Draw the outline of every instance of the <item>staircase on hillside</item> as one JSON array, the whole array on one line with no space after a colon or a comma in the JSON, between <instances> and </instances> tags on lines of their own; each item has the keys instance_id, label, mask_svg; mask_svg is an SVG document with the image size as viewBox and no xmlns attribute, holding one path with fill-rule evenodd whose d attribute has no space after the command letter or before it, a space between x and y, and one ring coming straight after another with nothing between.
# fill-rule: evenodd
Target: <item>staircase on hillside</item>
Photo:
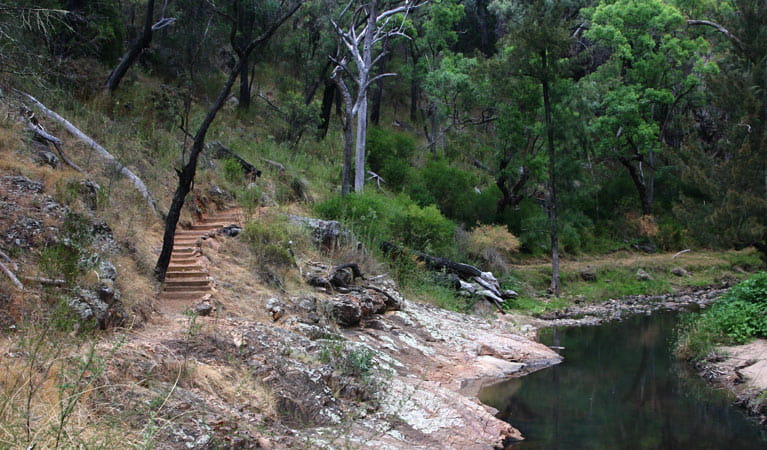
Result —
<instances>
[{"instance_id":1,"label":"staircase on hillside","mask_svg":"<svg viewBox=\"0 0 767 450\"><path fill-rule=\"evenodd\" d=\"M163 288L160 298L167 299L197 301L201 299L207 294L212 293L212 286L209 275L200 258L202 254L201 243L203 236L227 226L234 224L242 226L243 218L241 209L237 208L202 216L200 220L195 222L189 230L177 230L175 234L174 245Z\"/></svg>"}]
</instances>

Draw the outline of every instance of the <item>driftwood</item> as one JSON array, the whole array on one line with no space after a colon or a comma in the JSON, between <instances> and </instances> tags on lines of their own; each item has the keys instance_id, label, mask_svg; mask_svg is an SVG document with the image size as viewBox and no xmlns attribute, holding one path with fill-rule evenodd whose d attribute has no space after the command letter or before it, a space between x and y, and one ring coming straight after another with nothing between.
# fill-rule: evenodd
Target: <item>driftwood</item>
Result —
<instances>
[{"instance_id":1,"label":"driftwood","mask_svg":"<svg viewBox=\"0 0 767 450\"><path fill-rule=\"evenodd\" d=\"M4 263L0 262L0 268L11 281L18 289L23 291L24 290L24 286L23 285L15 275Z\"/></svg>"},{"instance_id":2,"label":"driftwood","mask_svg":"<svg viewBox=\"0 0 767 450\"><path fill-rule=\"evenodd\" d=\"M41 139L52 144L59 154L62 160L69 166L77 171L82 173L83 171L80 167L70 160L64 153L62 146L62 141L58 138L47 132L39 122L31 111L28 120L28 128L37 136Z\"/></svg>"},{"instance_id":3,"label":"driftwood","mask_svg":"<svg viewBox=\"0 0 767 450\"><path fill-rule=\"evenodd\" d=\"M215 155L220 158L230 158L235 160L239 163L246 175L247 175L253 178L260 177L262 172L243 158L225 146L219 141L215 141L210 144L211 147L215 149Z\"/></svg>"},{"instance_id":4,"label":"driftwood","mask_svg":"<svg viewBox=\"0 0 767 450\"><path fill-rule=\"evenodd\" d=\"M680 251L673 255L672 258L673 259L674 259L683 254L687 253L691 251L691 249L687 249Z\"/></svg>"},{"instance_id":5,"label":"driftwood","mask_svg":"<svg viewBox=\"0 0 767 450\"><path fill-rule=\"evenodd\" d=\"M518 293L508 290L502 290L498 281L491 272L484 272L474 266L429 255L421 252L409 250L389 242L381 242L381 248L385 253L394 254L414 254L417 261L423 262L429 268L436 271L444 271L455 275L459 278L455 284L455 288L463 292L483 297L495 305L500 312L506 314L502 307L505 299L516 297Z\"/></svg>"},{"instance_id":6,"label":"driftwood","mask_svg":"<svg viewBox=\"0 0 767 450\"><path fill-rule=\"evenodd\" d=\"M127 177L144 198L152 211L159 215L155 200L151 195L147 187L139 177L129 169L123 165L110 153L100 145L61 116L48 108L32 96L23 92L17 91L28 99L34 104L47 116L63 125L68 131L100 154L104 158L110 162L120 173Z\"/></svg>"}]
</instances>

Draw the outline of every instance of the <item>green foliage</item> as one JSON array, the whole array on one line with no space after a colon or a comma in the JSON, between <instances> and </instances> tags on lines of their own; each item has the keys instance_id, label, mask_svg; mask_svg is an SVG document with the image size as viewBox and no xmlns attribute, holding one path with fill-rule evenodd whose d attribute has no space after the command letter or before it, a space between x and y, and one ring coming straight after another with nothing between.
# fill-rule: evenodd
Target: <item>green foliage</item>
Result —
<instances>
[{"instance_id":1,"label":"green foliage","mask_svg":"<svg viewBox=\"0 0 767 450\"><path fill-rule=\"evenodd\" d=\"M454 166L443 160L429 162L423 169L412 172L407 188L408 195L420 205L425 206L435 204L445 216L468 225L472 225L479 221L484 221L487 211L477 211L477 195L474 190L478 180L472 173Z\"/></svg>"},{"instance_id":2,"label":"green foliage","mask_svg":"<svg viewBox=\"0 0 767 450\"><path fill-rule=\"evenodd\" d=\"M378 242L390 240L423 251L442 254L449 253L453 248L453 236L455 224L443 216L435 206L420 207L405 195L401 194L395 197L388 197L382 194L368 191L349 195L332 197L316 206L317 211L323 218L341 221L372 247L376 248Z\"/></svg>"},{"instance_id":3,"label":"green foliage","mask_svg":"<svg viewBox=\"0 0 767 450\"><path fill-rule=\"evenodd\" d=\"M444 217L434 205L422 208L414 204L410 204L391 218L390 227L392 237L397 241L409 246L429 253L444 254L453 246L453 236L455 229L455 224Z\"/></svg>"},{"instance_id":4,"label":"green foliage","mask_svg":"<svg viewBox=\"0 0 767 450\"><path fill-rule=\"evenodd\" d=\"M414 139L409 134L387 131L377 127L372 127L368 130L367 139L367 161L371 169L382 177L386 181L388 188L398 191L402 189L410 175L411 166L409 162L415 152L416 146Z\"/></svg>"},{"instance_id":5,"label":"green foliage","mask_svg":"<svg viewBox=\"0 0 767 450\"><path fill-rule=\"evenodd\" d=\"M324 344L320 347L318 356L319 360L324 363L329 364L336 370L342 374L357 377L367 377L375 367L374 357L375 353L367 347L356 347L350 348L342 341L332 341Z\"/></svg>"},{"instance_id":6,"label":"green foliage","mask_svg":"<svg viewBox=\"0 0 767 450\"><path fill-rule=\"evenodd\" d=\"M221 168L222 174L225 180L230 183L235 184L242 184L244 181L244 171L239 161L233 158L229 158L221 161Z\"/></svg>"},{"instance_id":7,"label":"green foliage","mask_svg":"<svg viewBox=\"0 0 767 450\"><path fill-rule=\"evenodd\" d=\"M295 264L294 259L290 252L290 245L291 237L289 233L289 225L286 218L269 217L256 221L246 223L242 233L243 238L250 246L259 264L270 266L283 267L289 266Z\"/></svg>"},{"instance_id":8,"label":"green foliage","mask_svg":"<svg viewBox=\"0 0 767 450\"><path fill-rule=\"evenodd\" d=\"M691 358L702 358L715 344L736 343L741 344L755 338L767 338L767 272L762 272L752 276L746 280L733 287L718 301L710 308L698 316L689 317L678 329L677 351L681 356Z\"/></svg>"},{"instance_id":9,"label":"green foliage","mask_svg":"<svg viewBox=\"0 0 767 450\"><path fill-rule=\"evenodd\" d=\"M39 266L41 271L51 278L57 278L61 277L69 284L75 283L80 276L93 267L98 261L91 257L90 246L92 239L92 225L86 217L76 213L68 213L62 225L59 241L46 245L39 253Z\"/></svg>"}]
</instances>

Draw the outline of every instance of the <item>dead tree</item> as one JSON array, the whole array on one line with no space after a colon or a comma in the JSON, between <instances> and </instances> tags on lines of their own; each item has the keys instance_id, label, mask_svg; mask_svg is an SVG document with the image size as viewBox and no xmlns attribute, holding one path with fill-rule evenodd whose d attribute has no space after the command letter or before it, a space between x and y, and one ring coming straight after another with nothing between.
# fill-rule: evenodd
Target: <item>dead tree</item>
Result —
<instances>
[{"instance_id":1,"label":"dead tree","mask_svg":"<svg viewBox=\"0 0 767 450\"><path fill-rule=\"evenodd\" d=\"M165 18L164 15L168 0L165 1L162 12L161 17L157 22L153 23L155 0L148 0L145 15L144 27L142 34L130 47L127 52L123 55L118 64L111 72L105 84L105 88L110 92L114 92L118 87L122 79L144 50L148 49L151 43L154 32L173 24L177 20L174 18Z\"/></svg>"},{"instance_id":2,"label":"dead tree","mask_svg":"<svg viewBox=\"0 0 767 450\"><path fill-rule=\"evenodd\" d=\"M198 158L205 147L205 141L207 133L217 114L225 103L238 76L254 50L263 47L271 38L280 26L300 8L304 0L284 0L280 3L279 12L264 32L249 42L245 47L241 56L230 70L229 75L216 100L209 110L194 136L193 142L190 152L188 161L181 170L177 170L178 180L178 185L172 200L165 223L162 249L154 270L156 278L160 281L164 281L166 272L170 261L174 241L175 231L186 196L190 191L195 177ZM233 34L237 32L238 21L234 20L231 25Z\"/></svg>"},{"instance_id":3,"label":"dead tree","mask_svg":"<svg viewBox=\"0 0 767 450\"><path fill-rule=\"evenodd\" d=\"M352 113L356 118L356 129L354 190L358 192L363 189L365 178L365 159L368 112L368 90L371 85L382 78L397 75L393 73L382 73L372 77L374 66L386 56L387 51L377 46L383 42L398 36L409 38L404 31L408 12L424 3L415 5L408 0L402 2L386 3L385 0L350 0L341 13L338 20L331 20L332 25L338 36L342 46L347 52L353 64L349 64L347 59L330 58L342 70L345 75L352 79L356 88L356 95L352 96L348 87L343 94L354 98ZM344 29L338 24L342 20L349 20ZM359 5L353 10L353 6L359 1Z\"/></svg>"}]
</instances>

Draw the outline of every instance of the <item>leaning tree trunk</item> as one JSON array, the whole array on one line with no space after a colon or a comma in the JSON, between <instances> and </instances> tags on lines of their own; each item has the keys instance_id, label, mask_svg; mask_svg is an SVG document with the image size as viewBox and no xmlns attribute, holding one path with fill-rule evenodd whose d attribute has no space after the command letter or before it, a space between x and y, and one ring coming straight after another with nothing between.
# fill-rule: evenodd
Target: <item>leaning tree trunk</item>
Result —
<instances>
[{"instance_id":1,"label":"leaning tree trunk","mask_svg":"<svg viewBox=\"0 0 767 450\"><path fill-rule=\"evenodd\" d=\"M640 202L642 213L644 215L652 215L652 199L651 194L640 170L634 164L632 160L623 157L618 159L628 170L633 183L635 185Z\"/></svg>"},{"instance_id":2,"label":"leaning tree trunk","mask_svg":"<svg viewBox=\"0 0 767 450\"><path fill-rule=\"evenodd\" d=\"M185 199L190 190L195 177L198 158L205 146L205 139L208 131L217 114L224 105L243 66L247 64L250 55L256 48L266 43L283 23L296 12L303 2L299 0L288 7L284 14L272 23L268 30L259 37L248 44L241 53L241 56L230 72L227 81L195 134L188 162L181 170L177 172L179 180L178 185L173 197L165 223L162 249L154 270L156 278L160 281L164 281L172 252L176 228Z\"/></svg>"},{"instance_id":3,"label":"leaning tree trunk","mask_svg":"<svg viewBox=\"0 0 767 450\"><path fill-rule=\"evenodd\" d=\"M160 281L164 281L166 272L171 258L176 228L186 196L190 192L195 176L199 155L204 148L206 135L210 126L215 118L218 112L223 106L245 61L242 58L230 73L228 80L220 92L218 97L208 112L203 122L196 133L187 164L178 172L178 185L172 200L165 223L165 228L162 249L155 268L155 276Z\"/></svg>"},{"instance_id":4,"label":"leaning tree trunk","mask_svg":"<svg viewBox=\"0 0 767 450\"><path fill-rule=\"evenodd\" d=\"M109 92L114 92L118 87L122 79L130 68L135 62L143 51L148 48L152 41L153 31L152 25L155 0L148 0L145 21L143 32L141 36L129 49L123 56L118 64L110 74L106 82L105 87Z\"/></svg>"}]
</instances>

